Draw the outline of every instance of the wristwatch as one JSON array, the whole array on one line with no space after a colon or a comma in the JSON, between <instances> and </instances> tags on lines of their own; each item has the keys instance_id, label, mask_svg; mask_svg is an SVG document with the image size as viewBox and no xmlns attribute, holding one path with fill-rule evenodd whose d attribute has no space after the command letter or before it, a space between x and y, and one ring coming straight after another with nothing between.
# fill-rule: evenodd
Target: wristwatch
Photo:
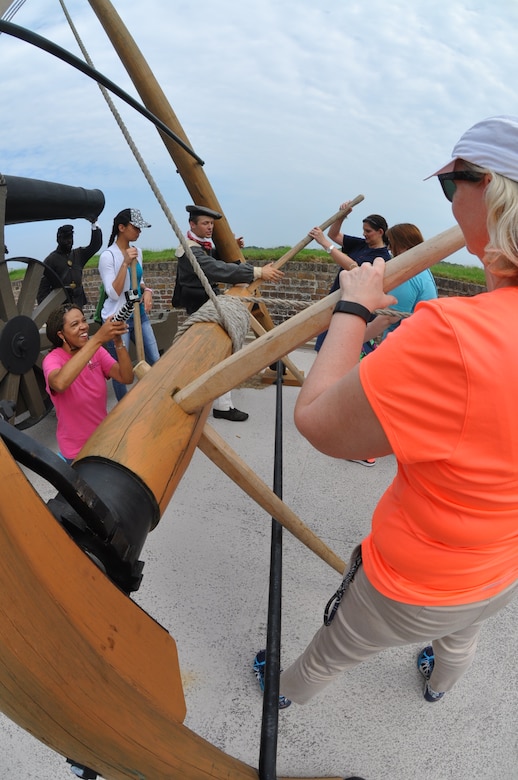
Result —
<instances>
[{"instance_id":1,"label":"wristwatch","mask_svg":"<svg viewBox=\"0 0 518 780\"><path fill-rule=\"evenodd\" d=\"M325 251L330 254L332 251L332 250L336 248L335 246L331 244L327 247L326 247Z\"/></svg>"},{"instance_id":2,"label":"wristwatch","mask_svg":"<svg viewBox=\"0 0 518 780\"><path fill-rule=\"evenodd\" d=\"M333 314L338 313L350 314L362 318L366 324L370 321L371 315L371 311L366 307L356 302L340 300L334 307Z\"/></svg>"}]
</instances>

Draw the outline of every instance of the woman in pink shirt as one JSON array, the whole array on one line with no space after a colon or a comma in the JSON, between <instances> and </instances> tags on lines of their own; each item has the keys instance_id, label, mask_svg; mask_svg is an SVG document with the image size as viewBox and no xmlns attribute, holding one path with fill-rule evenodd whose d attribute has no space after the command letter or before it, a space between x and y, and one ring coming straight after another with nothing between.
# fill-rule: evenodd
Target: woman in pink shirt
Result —
<instances>
[{"instance_id":1,"label":"woman in pink shirt","mask_svg":"<svg viewBox=\"0 0 518 780\"><path fill-rule=\"evenodd\" d=\"M81 309L72 304L63 304L49 316L46 327L47 336L54 347L42 361L47 390L56 409L57 423L56 436L61 456L70 464L100 423L107 416L107 380L111 378L125 384L131 384L133 380L132 362L121 338L127 330L126 322L114 322L111 316L90 339L89 326ZM111 340L115 342L117 361L112 357L102 345Z\"/></svg>"}]
</instances>

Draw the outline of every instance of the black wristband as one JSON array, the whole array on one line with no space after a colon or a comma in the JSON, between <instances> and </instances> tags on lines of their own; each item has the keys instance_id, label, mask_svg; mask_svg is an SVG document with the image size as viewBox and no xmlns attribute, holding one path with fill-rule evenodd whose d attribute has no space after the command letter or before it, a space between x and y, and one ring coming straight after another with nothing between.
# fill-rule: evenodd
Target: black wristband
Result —
<instances>
[{"instance_id":1,"label":"black wristband","mask_svg":"<svg viewBox=\"0 0 518 780\"><path fill-rule=\"evenodd\" d=\"M371 313L368 308L358 303L350 301L345 301L341 300L336 305L332 313L341 313L352 314L361 317L367 325L371 317Z\"/></svg>"}]
</instances>

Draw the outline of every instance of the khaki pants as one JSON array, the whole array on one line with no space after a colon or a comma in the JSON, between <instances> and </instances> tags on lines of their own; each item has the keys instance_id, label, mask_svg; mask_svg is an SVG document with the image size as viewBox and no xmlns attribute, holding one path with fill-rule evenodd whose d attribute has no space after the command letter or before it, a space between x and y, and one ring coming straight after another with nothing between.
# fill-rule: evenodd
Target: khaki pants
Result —
<instances>
[{"instance_id":1,"label":"khaki pants","mask_svg":"<svg viewBox=\"0 0 518 780\"><path fill-rule=\"evenodd\" d=\"M331 624L320 628L302 655L280 675L280 693L298 704L302 704L321 691L344 671L353 667L386 648L421 642L424 646L432 641L435 657L435 664L429 685L436 692L448 691L470 667L474 656L482 623L509 603L518 588L518 581L498 595L484 601L458 606L437 607L415 606L394 601L380 594L368 581L361 566L345 594Z\"/></svg>"}]
</instances>

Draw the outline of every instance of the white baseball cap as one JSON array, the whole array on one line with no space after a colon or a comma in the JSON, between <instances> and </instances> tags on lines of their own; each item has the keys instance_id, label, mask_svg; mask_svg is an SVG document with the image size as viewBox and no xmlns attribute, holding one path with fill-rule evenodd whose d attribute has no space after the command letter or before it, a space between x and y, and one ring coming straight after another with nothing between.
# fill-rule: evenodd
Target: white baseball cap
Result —
<instances>
[{"instance_id":1,"label":"white baseball cap","mask_svg":"<svg viewBox=\"0 0 518 780\"><path fill-rule=\"evenodd\" d=\"M461 159L487 169L518 182L518 117L506 115L487 118L477 123L464 133L454 147L452 153L452 160L440 169L426 178L453 171L456 160Z\"/></svg>"}]
</instances>

